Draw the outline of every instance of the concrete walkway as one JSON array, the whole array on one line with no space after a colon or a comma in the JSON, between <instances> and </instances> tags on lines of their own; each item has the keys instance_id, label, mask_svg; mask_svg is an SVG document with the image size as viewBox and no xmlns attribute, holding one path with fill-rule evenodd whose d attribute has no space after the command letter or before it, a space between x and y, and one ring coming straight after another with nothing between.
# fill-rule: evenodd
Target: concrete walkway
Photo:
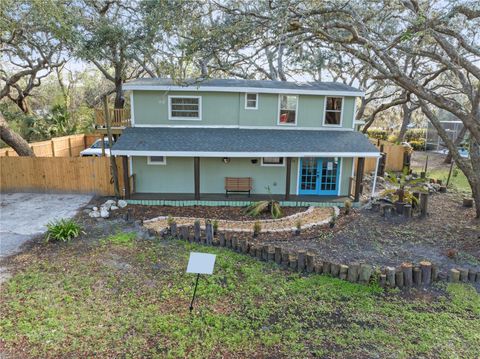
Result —
<instances>
[{"instance_id":1,"label":"concrete walkway","mask_svg":"<svg viewBox=\"0 0 480 359\"><path fill-rule=\"evenodd\" d=\"M36 236L45 232L47 224L54 219L67 218L71 218L77 213L78 209L87 204L91 199L92 195L68 194L19 193L0 193L0 259L18 252L23 244Z\"/></svg>"}]
</instances>

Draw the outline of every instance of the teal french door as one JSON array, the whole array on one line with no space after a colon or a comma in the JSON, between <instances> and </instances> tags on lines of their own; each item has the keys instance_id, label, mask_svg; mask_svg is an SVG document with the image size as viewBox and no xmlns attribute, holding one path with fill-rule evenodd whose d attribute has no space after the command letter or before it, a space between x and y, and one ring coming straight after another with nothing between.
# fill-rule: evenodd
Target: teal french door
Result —
<instances>
[{"instance_id":1,"label":"teal french door","mask_svg":"<svg viewBox=\"0 0 480 359\"><path fill-rule=\"evenodd\" d=\"M299 195L338 195L339 178L340 160L336 160L333 158L300 158Z\"/></svg>"}]
</instances>

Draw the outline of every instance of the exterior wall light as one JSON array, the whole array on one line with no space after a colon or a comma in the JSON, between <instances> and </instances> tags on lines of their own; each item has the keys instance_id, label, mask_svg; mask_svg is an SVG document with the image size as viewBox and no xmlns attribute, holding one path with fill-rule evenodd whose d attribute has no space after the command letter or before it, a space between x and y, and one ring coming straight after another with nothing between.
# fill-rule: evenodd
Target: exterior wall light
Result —
<instances>
[{"instance_id":1,"label":"exterior wall light","mask_svg":"<svg viewBox=\"0 0 480 359\"><path fill-rule=\"evenodd\" d=\"M228 157L224 157L223 160L224 163L227 164L229 163L231 159Z\"/></svg>"}]
</instances>

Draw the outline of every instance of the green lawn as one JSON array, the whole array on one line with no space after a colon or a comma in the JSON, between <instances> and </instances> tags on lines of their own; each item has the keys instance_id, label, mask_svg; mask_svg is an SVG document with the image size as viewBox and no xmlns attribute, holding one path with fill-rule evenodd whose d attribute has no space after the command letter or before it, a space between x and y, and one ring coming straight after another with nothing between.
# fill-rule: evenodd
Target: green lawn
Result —
<instances>
[{"instance_id":1,"label":"green lawn","mask_svg":"<svg viewBox=\"0 0 480 359\"><path fill-rule=\"evenodd\" d=\"M453 169L450 181L449 186L463 192L471 192L470 186L465 175L464 176L463 172L457 169ZM428 177L442 180L445 184L448 178L449 168L443 168L441 169L437 169L428 171L427 176Z\"/></svg>"},{"instance_id":2,"label":"green lawn","mask_svg":"<svg viewBox=\"0 0 480 359\"><path fill-rule=\"evenodd\" d=\"M210 248L178 241L132 241L111 237L87 246L78 241L65 245L49 245L24 259L25 267L4 285L0 302L0 336L7 351L33 357L253 357L283 357L294 358L317 357L334 358L357 357L408 358L415 357L448 358L457 357L472 358L480 356L480 297L471 286L463 285L449 285L438 289L442 294L414 292L408 295L393 292L384 294L376 285L363 286L320 275L304 276L279 269L275 264L263 263L226 249ZM214 252L218 255L214 276L201 278L194 315L189 315L188 308L195 276L184 273L190 250Z\"/></svg>"}]
</instances>

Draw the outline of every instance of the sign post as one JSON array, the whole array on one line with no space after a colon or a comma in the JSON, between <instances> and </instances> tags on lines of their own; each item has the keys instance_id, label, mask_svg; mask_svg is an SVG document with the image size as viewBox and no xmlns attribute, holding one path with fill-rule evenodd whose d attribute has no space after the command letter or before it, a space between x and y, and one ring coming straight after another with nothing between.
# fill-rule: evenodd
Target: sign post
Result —
<instances>
[{"instance_id":1,"label":"sign post","mask_svg":"<svg viewBox=\"0 0 480 359\"><path fill-rule=\"evenodd\" d=\"M193 309L193 305L195 298L199 279L201 274L206 274L211 275L213 272L216 256L217 255L206 253L191 252L186 272L189 273L193 273L197 274L194 290L191 303L189 308L191 313Z\"/></svg>"}]
</instances>

